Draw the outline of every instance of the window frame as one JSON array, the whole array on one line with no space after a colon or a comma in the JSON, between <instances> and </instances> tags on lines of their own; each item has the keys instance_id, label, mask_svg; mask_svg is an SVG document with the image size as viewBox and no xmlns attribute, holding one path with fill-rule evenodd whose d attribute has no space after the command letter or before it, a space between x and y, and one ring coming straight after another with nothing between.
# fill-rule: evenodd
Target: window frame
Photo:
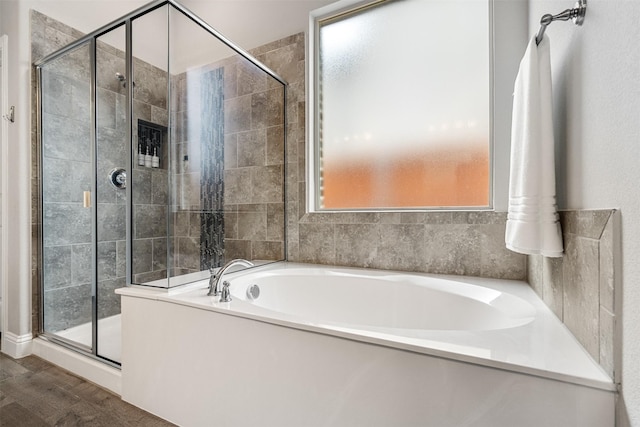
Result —
<instances>
[{"instance_id":1,"label":"window frame","mask_svg":"<svg viewBox=\"0 0 640 427\"><path fill-rule=\"evenodd\" d=\"M379 212L431 212L454 211L506 211L508 196L508 186L511 110L511 97L504 101L506 93L511 94L513 90L513 81L509 77L515 78L521 53L517 42L521 41L526 44L526 26L508 25L511 20L526 22L527 10L522 5L500 6L493 0L488 0L489 46L489 200L488 206L456 207L367 208L326 209L319 206L318 188L319 174L319 111L317 107L319 100L319 38L321 23L392 0L341 0L311 12L309 16L309 25L307 41L306 82L307 129L306 160L306 209L308 213ZM496 63L500 63L505 72L499 73L501 79L496 87ZM509 45L496 40L496 36L504 33ZM508 22L500 25L496 17ZM496 51L496 44L500 45L503 52ZM502 101L497 102L497 95L501 96ZM498 119L496 112L498 110L502 118Z\"/></svg>"}]
</instances>

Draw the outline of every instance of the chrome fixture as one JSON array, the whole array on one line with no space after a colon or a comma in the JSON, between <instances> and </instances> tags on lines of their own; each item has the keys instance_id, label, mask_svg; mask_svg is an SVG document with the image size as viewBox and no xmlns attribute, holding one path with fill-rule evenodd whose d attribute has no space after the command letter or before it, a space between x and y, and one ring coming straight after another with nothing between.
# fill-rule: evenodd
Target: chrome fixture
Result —
<instances>
[{"instance_id":1,"label":"chrome fixture","mask_svg":"<svg viewBox=\"0 0 640 427\"><path fill-rule=\"evenodd\" d=\"M254 300L258 298L260 294L260 289L258 285L257 284L253 284L248 287L246 291L246 295L249 300Z\"/></svg>"},{"instance_id":2,"label":"chrome fixture","mask_svg":"<svg viewBox=\"0 0 640 427\"><path fill-rule=\"evenodd\" d=\"M208 296L216 296L220 294L220 280L227 270L235 266L239 265L247 267L251 267L255 265L251 262L243 259L235 259L228 262L221 268L215 273L214 269L210 267L211 276L209 282L209 287Z\"/></svg>"},{"instance_id":3,"label":"chrome fixture","mask_svg":"<svg viewBox=\"0 0 640 427\"><path fill-rule=\"evenodd\" d=\"M108 177L111 184L117 189L126 189L126 180L127 182L126 170L122 168L113 168L109 173Z\"/></svg>"},{"instance_id":4,"label":"chrome fixture","mask_svg":"<svg viewBox=\"0 0 640 427\"><path fill-rule=\"evenodd\" d=\"M229 288L230 284L228 281L224 281L222 286L221 295L219 302L229 302L233 299L231 297Z\"/></svg>"},{"instance_id":5,"label":"chrome fixture","mask_svg":"<svg viewBox=\"0 0 640 427\"><path fill-rule=\"evenodd\" d=\"M215 282L216 284L216 271L213 267L209 269L210 273L209 285L208 296L215 296L217 295Z\"/></svg>"},{"instance_id":6,"label":"chrome fixture","mask_svg":"<svg viewBox=\"0 0 640 427\"><path fill-rule=\"evenodd\" d=\"M572 9L567 9L556 15L547 14L543 15L540 22L541 26L535 38L537 46L541 42L547 26L552 22L558 20L566 21L570 19L577 25L582 25L584 21L585 13L586 15L587 0L578 0Z\"/></svg>"},{"instance_id":7,"label":"chrome fixture","mask_svg":"<svg viewBox=\"0 0 640 427\"><path fill-rule=\"evenodd\" d=\"M126 88L126 76L121 73L117 72L116 71L115 76L122 84L123 88ZM134 81L133 86L135 86L135 82Z\"/></svg>"}]
</instances>

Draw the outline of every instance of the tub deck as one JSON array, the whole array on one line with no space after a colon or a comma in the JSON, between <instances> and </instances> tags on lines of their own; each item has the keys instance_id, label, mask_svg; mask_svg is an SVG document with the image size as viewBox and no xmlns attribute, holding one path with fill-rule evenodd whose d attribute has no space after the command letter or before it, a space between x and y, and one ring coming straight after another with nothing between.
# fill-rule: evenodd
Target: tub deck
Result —
<instances>
[{"instance_id":1,"label":"tub deck","mask_svg":"<svg viewBox=\"0 0 640 427\"><path fill-rule=\"evenodd\" d=\"M123 398L174 422L198 425L202 415L165 409L168 402L144 385L146 377L161 373L170 376L164 384L170 391L192 386L209 396L201 403L204 411L211 399L219 399L232 407L234 393L256 399L277 395L295 402L296 411L279 401L258 405L262 411L273 412L273 425L286 414L292 425L319 409L339 414L337 425L349 425L364 416L362 402L354 395L363 394L367 407L383 406L387 399L397 399L423 406L425 401L435 399L435 405L406 414L390 408L382 409L364 425L386 425L383 421L424 422L426 416L433 417L434 425L458 425L485 406L507 408L510 415L492 410L482 416L479 425L526 425L527 420L543 425L613 425L616 387L612 381L526 283L517 281L458 277L435 277L482 286L521 297L535 308L535 320L520 326L505 329L474 331L444 330L422 330L396 335L393 331L317 322L263 308L237 298L229 303L220 303L206 296L207 282L200 282L178 289L163 291L134 287L118 290L123 297ZM229 281L266 271L319 267L283 262L225 276ZM259 420L247 414L224 417L232 425L248 425ZM309 400L301 396L302 383L311 384L312 392ZM251 382L256 389L249 391L236 383ZM369 387L388 389L370 396ZM317 415L318 426L328 422L326 416ZM160 359L158 366L149 366L149 360ZM450 401L456 393L462 399L458 402ZM326 397L338 393L344 400ZM190 342L196 347L195 352L187 350ZM177 366L179 373L166 374ZM208 373L210 363L217 367Z\"/></svg>"}]
</instances>

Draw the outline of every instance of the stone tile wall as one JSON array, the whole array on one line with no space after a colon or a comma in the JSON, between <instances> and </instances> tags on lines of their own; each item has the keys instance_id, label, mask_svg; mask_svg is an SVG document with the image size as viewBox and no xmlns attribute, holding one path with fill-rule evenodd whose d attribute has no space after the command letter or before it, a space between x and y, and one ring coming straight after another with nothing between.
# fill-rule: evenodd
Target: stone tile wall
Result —
<instances>
[{"instance_id":1,"label":"stone tile wall","mask_svg":"<svg viewBox=\"0 0 640 427\"><path fill-rule=\"evenodd\" d=\"M43 104L43 122L47 132L42 149L46 158L43 171L45 213L44 236L38 236L40 147L38 147L35 97L37 90L34 73L32 83L33 102L32 121L32 210L33 257L32 261L33 319L34 330L38 330L40 298L45 298L46 329L52 332L91 321L91 210L82 206L82 193L91 189L91 164L89 98L89 61L88 48L82 48L47 68L46 81L49 93ZM107 181L108 172L115 167L126 167L129 158L126 149L126 87L114 77L116 72L124 72L124 53L98 40L96 57L97 63L97 162L98 185L96 194L98 222L97 226L98 317L106 317L120 312L119 297L112 291L126 285L125 192L114 188ZM139 273L138 280L149 280L166 276L166 226L148 227L150 215L166 224L167 171L140 167L134 170L136 212L141 218L134 222L135 244L139 247L134 260L134 272ZM134 73L138 89L134 91L134 108L136 117L166 125L166 82L162 93L156 93L146 87L158 88L166 73L141 61L134 60ZM37 60L80 38L83 34L36 11L31 11L32 61ZM38 257L42 257L45 277L45 295L40 295L40 277ZM44 243L44 253L38 254L40 237Z\"/></svg>"},{"instance_id":2,"label":"stone tile wall","mask_svg":"<svg viewBox=\"0 0 640 427\"><path fill-rule=\"evenodd\" d=\"M134 283L143 284L147 282L166 278L169 263L167 259L167 234L169 191L168 187L169 175L169 168L166 154L168 141L167 135L164 142L163 155L158 169L137 165L137 155L134 155L134 169L131 183L133 203L132 279ZM138 120L144 120L164 127L168 127L167 72L134 57L133 62L134 85L133 118L133 135L132 146L136 152L138 148ZM126 97L121 100L126 103Z\"/></svg>"},{"instance_id":3,"label":"stone tile wall","mask_svg":"<svg viewBox=\"0 0 640 427\"><path fill-rule=\"evenodd\" d=\"M409 271L480 276L524 280L526 276L526 257L509 251L504 246L504 234L506 214L490 212L444 212L306 213L306 188L305 47L304 34L297 34L253 50L254 55L288 82L287 103L287 142L286 203L287 259L291 261Z\"/></svg>"},{"instance_id":4,"label":"stone tile wall","mask_svg":"<svg viewBox=\"0 0 640 427\"><path fill-rule=\"evenodd\" d=\"M225 259L242 258L256 260L280 260L285 258L284 225L284 190L285 168L284 141L284 90L281 84L241 56L235 56L224 61L225 79L225 169L224 173L225 191Z\"/></svg>"},{"instance_id":5,"label":"stone tile wall","mask_svg":"<svg viewBox=\"0 0 640 427\"><path fill-rule=\"evenodd\" d=\"M540 256L529 256L528 275L529 283L538 294L568 328L589 353L613 379L616 375L616 332L615 328L617 308L615 304L616 271L614 254L615 248L619 243L619 212L614 210L582 210L560 212L565 250L565 255L561 258L547 258Z\"/></svg>"},{"instance_id":6,"label":"stone tile wall","mask_svg":"<svg viewBox=\"0 0 640 427\"><path fill-rule=\"evenodd\" d=\"M195 239L199 224L203 222L202 197L200 193L202 163L201 152L201 142L198 138L200 116L189 111L189 96L200 93L197 87L200 76L213 70L223 69L224 91L224 242L223 260L242 258L256 260L284 260L284 134L283 117L284 113L283 90L280 84L241 56L236 56L192 70L174 77L174 84L179 106L176 112L175 157L182 160L188 154L188 168L184 162L176 166L177 182L176 200L173 205L178 207L176 233L180 232L180 253L191 250L195 263L200 241ZM181 268L194 269L200 265L191 265L179 264Z\"/></svg>"},{"instance_id":7,"label":"stone tile wall","mask_svg":"<svg viewBox=\"0 0 640 427\"><path fill-rule=\"evenodd\" d=\"M91 151L87 143L90 132L88 47L82 47L54 63L43 76L43 80L51 95L43 100L43 126L51 132L50 136L43 139L43 147L37 147L35 110L32 115L32 181L34 214L32 218L34 237L34 253L42 258L46 280L45 295L38 295L38 299L44 297L47 329L58 330L88 321L91 317L90 254L91 230L90 210L82 207L83 192L90 189L91 174L90 161ZM80 34L36 12L32 12L32 57L34 61L76 39ZM44 221L48 231L41 237L44 245L44 252L39 254L38 234L39 188L39 156L41 151L48 160L43 169ZM34 255L33 262L34 291L39 288L40 278L37 261L38 257ZM34 317L34 325L38 325L38 318ZM35 73L33 81L35 89Z\"/></svg>"}]
</instances>

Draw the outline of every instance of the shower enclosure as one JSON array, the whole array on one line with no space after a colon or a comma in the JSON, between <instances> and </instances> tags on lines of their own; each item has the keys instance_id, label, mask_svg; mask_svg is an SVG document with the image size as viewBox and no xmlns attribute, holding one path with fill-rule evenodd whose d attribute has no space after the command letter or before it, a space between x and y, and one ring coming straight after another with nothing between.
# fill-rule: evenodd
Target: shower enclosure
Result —
<instances>
[{"instance_id":1,"label":"shower enclosure","mask_svg":"<svg viewBox=\"0 0 640 427\"><path fill-rule=\"evenodd\" d=\"M37 62L40 182L40 248L41 336L113 364L120 363L120 300L113 290L132 284L168 288L208 277L210 268L220 267L227 259L244 258L258 263L284 259L285 93L286 83L277 75L175 1L167 0L150 4L86 36Z\"/></svg>"}]
</instances>

